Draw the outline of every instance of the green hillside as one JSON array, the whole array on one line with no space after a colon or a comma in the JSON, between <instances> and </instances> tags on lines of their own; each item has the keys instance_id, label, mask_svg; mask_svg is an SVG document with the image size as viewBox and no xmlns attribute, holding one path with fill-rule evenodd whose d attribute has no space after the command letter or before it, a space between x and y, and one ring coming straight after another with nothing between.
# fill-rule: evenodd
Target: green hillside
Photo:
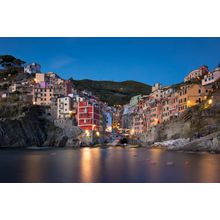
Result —
<instances>
[{"instance_id":1,"label":"green hillside","mask_svg":"<svg viewBox=\"0 0 220 220\"><path fill-rule=\"evenodd\" d=\"M103 101L109 103L109 105L125 104L128 103L131 97L136 95L143 94L149 94L151 90L151 86L150 86L146 84L134 81L114 82L116 81L98 81L86 79L84 80L72 80L74 85L76 89L81 90L88 90L98 97Z\"/></svg>"}]
</instances>

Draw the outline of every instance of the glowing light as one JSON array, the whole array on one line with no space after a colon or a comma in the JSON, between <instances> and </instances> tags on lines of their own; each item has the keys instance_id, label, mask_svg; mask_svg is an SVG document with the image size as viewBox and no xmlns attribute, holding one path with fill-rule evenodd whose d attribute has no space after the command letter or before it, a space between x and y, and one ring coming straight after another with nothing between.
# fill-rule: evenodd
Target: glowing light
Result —
<instances>
[{"instance_id":1,"label":"glowing light","mask_svg":"<svg viewBox=\"0 0 220 220\"><path fill-rule=\"evenodd\" d=\"M211 99L210 100L209 98L208 103L210 106L213 102L213 100Z\"/></svg>"},{"instance_id":2,"label":"glowing light","mask_svg":"<svg viewBox=\"0 0 220 220\"><path fill-rule=\"evenodd\" d=\"M132 130L131 128L130 133L132 136L135 132L135 130L133 129Z\"/></svg>"},{"instance_id":3,"label":"glowing light","mask_svg":"<svg viewBox=\"0 0 220 220\"><path fill-rule=\"evenodd\" d=\"M90 134L89 130L85 130L86 136L89 137L90 135Z\"/></svg>"},{"instance_id":4,"label":"glowing light","mask_svg":"<svg viewBox=\"0 0 220 220\"><path fill-rule=\"evenodd\" d=\"M191 102L189 99L187 102L187 106L190 106Z\"/></svg>"},{"instance_id":5,"label":"glowing light","mask_svg":"<svg viewBox=\"0 0 220 220\"><path fill-rule=\"evenodd\" d=\"M99 138L100 135L100 132L98 131L97 130L96 134Z\"/></svg>"}]
</instances>

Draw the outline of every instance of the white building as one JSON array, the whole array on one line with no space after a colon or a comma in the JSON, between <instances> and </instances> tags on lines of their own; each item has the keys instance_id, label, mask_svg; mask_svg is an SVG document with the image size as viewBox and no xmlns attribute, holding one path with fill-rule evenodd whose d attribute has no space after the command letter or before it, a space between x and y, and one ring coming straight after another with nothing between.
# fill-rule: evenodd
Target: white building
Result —
<instances>
[{"instance_id":1,"label":"white building","mask_svg":"<svg viewBox=\"0 0 220 220\"><path fill-rule=\"evenodd\" d=\"M18 87L20 87L20 84L16 83L13 83L13 84L9 86L9 92L12 93L17 91Z\"/></svg>"},{"instance_id":2,"label":"white building","mask_svg":"<svg viewBox=\"0 0 220 220\"><path fill-rule=\"evenodd\" d=\"M62 97L57 99L57 117L58 119L65 118L71 118L73 113L73 101L71 97L67 96L66 97Z\"/></svg>"},{"instance_id":3,"label":"white building","mask_svg":"<svg viewBox=\"0 0 220 220\"><path fill-rule=\"evenodd\" d=\"M153 87L152 85L152 93L149 95L151 95L153 99L161 99L163 96L164 89L163 91L162 87L160 83L156 83Z\"/></svg>"},{"instance_id":4,"label":"white building","mask_svg":"<svg viewBox=\"0 0 220 220\"><path fill-rule=\"evenodd\" d=\"M41 68L40 64L38 64L34 62L33 63L28 65L24 68L24 72L26 73L33 74L41 72Z\"/></svg>"},{"instance_id":5,"label":"white building","mask_svg":"<svg viewBox=\"0 0 220 220\"><path fill-rule=\"evenodd\" d=\"M192 71L184 78L184 82L186 82L199 77L206 75L208 72L208 67L206 66L201 66L201 67L197 69Z\"/></svg>"},{"instance_id":6,"label":"white building","mask_svg":"<svg viewBox=\"0 0 220 220\"><path fill-rule=\"evenodd\" d=\"M79 102L84 100L86 99L78 94L71 93L73 94L68 94L68 96L72 98L74 102Z\"/></svg>"},{"instance_id":7,"label":"white building","mask_svg":"<svg viewBox=\"0 0 220 220\"><path fill-rule=\"evenodd\" d=\"M220 67L216 68L213 72L209 72L206 76L205 74L203 81L202 79L202 84L203 86L206 85L213 83L219 79L220 77Z\"/></svg>"}]
</instances>

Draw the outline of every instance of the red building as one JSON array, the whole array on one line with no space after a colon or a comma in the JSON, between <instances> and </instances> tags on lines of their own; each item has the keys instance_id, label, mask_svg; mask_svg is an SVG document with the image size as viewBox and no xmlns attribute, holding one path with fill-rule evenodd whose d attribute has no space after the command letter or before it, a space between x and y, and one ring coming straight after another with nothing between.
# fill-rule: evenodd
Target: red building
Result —
<instances>
[{"instance_id":1,"label":"red building","mask_svg":"<svg viewBox=\"0 0 220 220\"><path fill-rule=\"evenodd\" d=\"M78 104L78 125L81 129L86 130L93 131L100 131L100 108L98 104L85 100L87 101L79 101Z\"/></svg>"}]
</instances>

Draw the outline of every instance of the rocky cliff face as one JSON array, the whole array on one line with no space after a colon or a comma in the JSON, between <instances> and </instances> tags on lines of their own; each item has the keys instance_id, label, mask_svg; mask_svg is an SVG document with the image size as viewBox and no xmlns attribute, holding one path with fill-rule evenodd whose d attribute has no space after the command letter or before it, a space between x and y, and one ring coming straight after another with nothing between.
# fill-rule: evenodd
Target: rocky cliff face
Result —
<instances>
[{"instance_id":1,"label":"rocky cliff face","mask_svg":"<svg viewBox=\"0 0 220 220\"><path fill-rule=\"evenodd\" d=\"M197 106L188 110L178 119L169 123L164 123L155 127L151 129L151 131L140 136L140 139L143 145L151 145L156 142L179 139L184 138L188 138L191 140L207 136L216 132L220 131L220 105L216 103L216 105L209 108L203 108L203 106ZM201 140L197 143L201 144Z\"/></svg>"},{"instance_id":2,"label":"rocky cliff face","mask_svg":"<svg viewBox=\"0 0 220 220\"><path fill-rule=\"evenodd\" d=\"M72 132L67 133L64 129L57 127L50 121L44 116L44 108L39 106L24 106L16 104L4 105L0 105L0 147L17 147L44 146L48 146L63 147L69 145L74 146L77 136L81 133L80 129L74 126L71 128Z\"/></svg>"}]
</instances>

